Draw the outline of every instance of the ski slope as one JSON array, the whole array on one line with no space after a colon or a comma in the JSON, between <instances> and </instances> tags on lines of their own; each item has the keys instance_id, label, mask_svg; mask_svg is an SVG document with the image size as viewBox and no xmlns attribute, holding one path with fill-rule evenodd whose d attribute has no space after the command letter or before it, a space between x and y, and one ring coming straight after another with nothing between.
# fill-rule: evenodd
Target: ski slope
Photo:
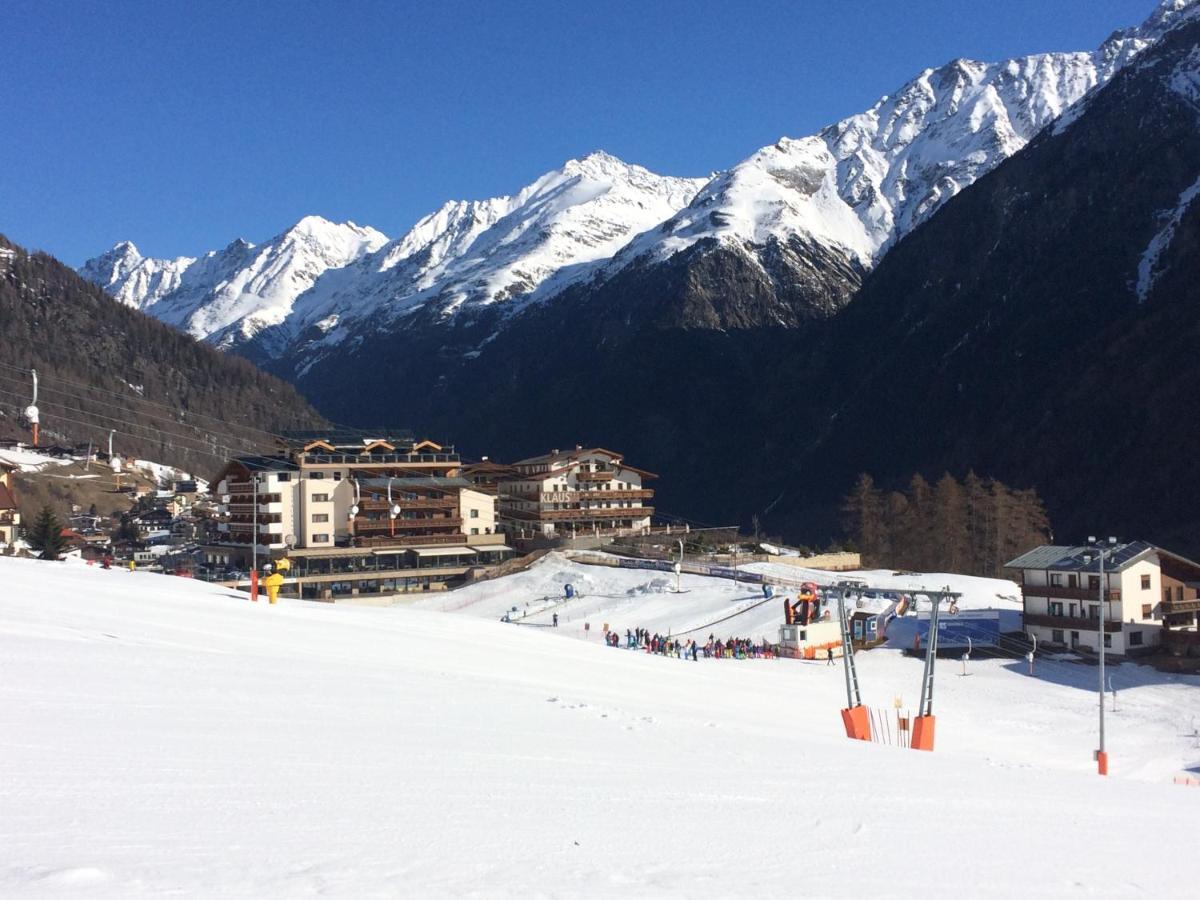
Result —
<instances>
[{"instance_id":1,"label":"ski slope","mask_svg":"<svg viewBox=\"0 0 1200 900\"><path fill-rule=\"evenodd\" d=\"M1113 778L1091 775L1095 709L1089 669L1043 661L1037 678L1003 661L973 664L968 678L943 665L937 682L938 751L930 754L846 741L836 712L845 700L841 669L792 661L677 661L564 638L560 632L405 606L372 608L289 601L253 604L231 590L166 576L0 557L0 897L122 897L180 893L190 896L696 896L948 897L1193 895L1188 868L1163 862L1188 859L1200 817L1200 790L1171 784L1172 776L1200 765L1195 726L1200 714L1198 681L1119 667L1119 709L1108 718ZM859 655L867 702L888 706L899 691L912 706L921 664L886 650Z\"/></svg>"},{"instance_id":2,"label":"ski slope","mask_svg":"<svg viewBox=\"0 0 1200 900\"><path fill-rule=\"evenodd\" d=\"M559 631L567 636L597 639L605 624L623 634L627 629L646 628L652 632L696 638L702 644L710 632L717 638L736 637L776 642L783 615L781 598L790 592L785 586L775 588L776 599L764 601L761 584L687 574L681 575L682 594L675 594L676 576L662 571L615 568L580 563L557 551L540 558L529 569L501 579L483 582L417 602L420 607L498 620L506 613L522 625L550 626L554 612L559 615ZM889 570L838 573L771 563L752 563L738 568L795 582L811 581L824 585L847 579L858 579L873 587L902 591L948 587L964 594L959 604L962 609L995 608L1012 611L1021 610L1020 589L1011 581L941 573L896 575ZM880 598L863 603L883 609L889 602ZM571 584L577 597L564 600L565 586ZM918 599L918 608L927 612L928 602Z\"/></svg>"}]
</instances>

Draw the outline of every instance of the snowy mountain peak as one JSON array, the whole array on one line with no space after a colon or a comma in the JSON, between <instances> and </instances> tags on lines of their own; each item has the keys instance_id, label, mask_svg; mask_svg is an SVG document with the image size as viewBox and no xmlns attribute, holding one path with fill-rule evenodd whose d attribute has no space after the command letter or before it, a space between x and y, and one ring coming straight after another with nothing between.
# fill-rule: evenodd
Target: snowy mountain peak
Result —
<instances>
[{"instance_id":1,"label":"snowy mountain peak","mask_svg":"<svg viewBox=\"0 0 1200 900\"><path fill-rule=\"evenodd\" d=\"M386 244L387 237L374 229L350 223L335 223L318 216L307 216L259 247L240 237L221 250L208 252L198 259L161 260L141 257L130 242L123 242L104 255L86 263L79 272L104 288L112 295L198 337L227 345L247 339L266 326L277 324L289 315L293 300L328 269L341 267Z\"/></svg>"},{"instance_id":2,"label":"snowy mountain peak","mask_svg":"<svg viewBox=\"0 0 1200 900\"><path fill-rule=\"evenodd\" d=\"M870 109L832 124L816 134L801 139L783 138L712 178L687 207L653 231L639 236L615 258L614 269L642 260L664 260L705 238L756 255L768 242L815 241L869 266L899 239L931 216L944 202L1023 147L1036 134L1161 35L1197 14L1200 0L1165 0L1142 25L1114 33L1097 51L1035 54L991 64L962 57L923 71L897 91L880 98Z\"/></svg>"},{"instance_id":3,"label":"snowy mountain peak","mask_svg":"<svg viewBox=\"0 0 1200 900\"><path fill-rule=\"evenodd\" d=\"M349 322L385 313L385 321L433 303L444 317L466 308L498 307L509 313L584 277L638 233L656 225L689 202L704 180L661 176L600 150L545 173L515 194L479 201L453 201L420 220L407 234L356 264L323 277L298 303L290 327L293 335L313 325L326 329L336 322L340 336Z\"/></svg>"}]
</instances>

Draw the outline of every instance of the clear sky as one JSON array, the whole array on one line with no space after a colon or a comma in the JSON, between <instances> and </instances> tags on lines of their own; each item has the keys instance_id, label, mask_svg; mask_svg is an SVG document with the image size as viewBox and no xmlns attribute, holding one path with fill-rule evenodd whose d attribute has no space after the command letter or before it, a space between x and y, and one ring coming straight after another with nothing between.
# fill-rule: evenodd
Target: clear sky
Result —
<instances>
[{"instance_id":1,"label":"clear sky","mask_svg":"<svg viewBox=\"0 0 1200 900\"><path fill-rule=\"evenodd\" d=\"M1115 29L1143 21L1156 0L819 0L514 2L306 2L5 0L0 13L0 233L77 265L124 238L151 256L193 255L236 238L264 241L307 213L371 225L394 237L447 199L474 199L510 193L566 160L599 148L664 174L699 176L728 166L781 136L801 136L866 107L922 70L961 55L986 60L1049 50L1092 49Z\"/></svg>"}]
</instances>

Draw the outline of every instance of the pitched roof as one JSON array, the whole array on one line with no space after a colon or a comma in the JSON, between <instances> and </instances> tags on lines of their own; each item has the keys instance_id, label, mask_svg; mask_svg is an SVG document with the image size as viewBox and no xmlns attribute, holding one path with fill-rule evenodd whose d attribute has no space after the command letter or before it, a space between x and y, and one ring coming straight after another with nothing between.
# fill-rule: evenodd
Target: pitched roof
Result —
<instances>
[{"instance_id":1,"label":"pitched roof","mask_svg":"<svg viewBox=\"0 0 1200 900\"><path fill-rule=\"evenodd\" d=\"M18 506L12 493L5 484L0 483L0 510L18 510Z\"/></svg>"},{"instance_id":2,"label":"pitched roof","mask_svg":"<svg viewBox=\"0 0 1200 900\"><path fill-rule=\"evenodd\" d=\"M562 451L547 453L525 459L519 460L513 465L529 465L541 463L553 463L566 460L570 460L589 455L605 455L615 459L623 458L621 454L599 447L592 448L581 448L568 451Z\"/></svg>"},{"instance_id":3,"label":"pitched roof","mask_svg":"<svg viewBox=\"0 0 1200 900\"><path fill-rule=\"evenodd\" d=\"M1022 569L1041 569L1074 572L1099 572L1099 561L1095 554L1096 548L1089 546L1042 545L1006 563L1005 568ZM1109 572L1122 571L1154 552L1168 553L1142 540L1117 545L1105 559L1105 570ZM1090 554L1090 562L1085 561L1085 556Z\"/></svg>"}]
</instances>

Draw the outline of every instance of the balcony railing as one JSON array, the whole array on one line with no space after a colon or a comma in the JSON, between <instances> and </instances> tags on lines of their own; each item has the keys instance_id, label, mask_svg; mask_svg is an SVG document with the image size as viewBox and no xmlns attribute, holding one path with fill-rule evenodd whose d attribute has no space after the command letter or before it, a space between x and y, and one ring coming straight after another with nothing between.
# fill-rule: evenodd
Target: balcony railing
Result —
<instances>
[{"instance_id":1,"label":"balcony railing","mask_svg":"<svg viewBox=\"0 0 1200 900\"><path fill-rule=\"evenodd\" d=\"M627 489L624 490L568 491L562 492L543 492L540 497L540 502L569 502L576 503L587 500L621 500L652 499L655 491L648 489Z\"/></svg>"},{"instance_id":2,"label":"balcony railing","mask_svg":"<svg viewBox=\"0 0 1200 900\"><path fill-rule=\"evenodd\" d=\"M460 465L461 461L458 453L380 453L362 454L340 453L328 454L308 453L301 456L302 465L416 465L427 464Z\"/></svg>"},{"instance_id":3,"label":"balcony railing","mask_svg":"<svg viewBox=\"0 0 1200 900\"><path fill-rule=\"evenodd\" d=\"M444 498L436 499L425 497L414 499L405 499L398 497L393 497L393 503L400 506L402 510L411 509L456 509L458 501L457 496L449 496ZM389 510L389 504L386 499L363 498L359 504L363 510Z\"/></svg>"},{"instance_id":4,"label":"balcony railing","mask_svg":"<svg viewBox=\"0 0 1200 900\"><path fill-rule=\"evenodd\" d=\"M581 471L576 474L576 481L600 482L609 481L616 477L617 471L608 470L606 471Z\"/></svg>"},{"instance_id":5,"label":"balcony railing","mask_svg":"<svg viewBox=\"0 0 1200 900\"><path fill-rule=\"evenodd\" d=\"M1200 612L1200 599L1193 599L1191 600L1166 600L1162 601L1162 611L1164 615L1168 615L1192 613Z\"/></svg>"},{"instance_id":6,"label":"balcony railing","mask_svg":"<svg viewBox=\"0 0 1200 900\"><path fill-rule=\"evenodd\" d=\"M1026 613L1023 618L1024 624L1065 630L1082 631L1099 631L1100 618L1032 614ZM1105 619L1105 632L1116 633L1121 631L1121 622Z\"/></svg>"},{"instance_id":7,"label":"balcony railing","mask_svg":"<svg viewBox=\"0 0 1200 900\"><path fill-rule=\"evenodd\" d=\"M532 511L528 510L502 510L501 518L513 518L534 521L591 520L596 519L628 518L632 519L649 517L654 513L654 507L648 506L639 507L595 508L588 509L580 508Z\"/></svg>"},{"instance_id":8,"label":"balcony railing","mask_svg":"<svg viewBox=\"0 0 1200 900\"><path fill-rule=\"evenodd\" d=\"M1068 587L1056 585L1039 585L1023 584L1022 589L1023 595L1059 599L1066 599L1099 602L1099 588L1092 588ZM1121 592L1117 588L1107 591L1107 600L1117 602L1121 600Z\"/></svg>"},{"instance_id":9,"label":"balcony railing","mask_svg":"<svg viewBox=\"0 0 1200 900\"><path fill-rule=\"evenodd\" d=\"M368 548L421 546L428 545L461 544L466 548L466 536L459 533L450 534L416 535L388 535L377 537L355 537L353 546Z\"/></svg>"},{"instance_id":10,"label":"balcony railing","mask_svg":"<svg viewBox=\"0 0 1200 900\"><path fill-rule=\"evenodd\" d=\"M394 524L386 518L354 518L354 532L357 534L379 532L386 532L391 533L393 529L402 534L416 528L462 528L462 518L457 516L446 516L438 518L397 518Z\"/></svg>"}]
</instances>

